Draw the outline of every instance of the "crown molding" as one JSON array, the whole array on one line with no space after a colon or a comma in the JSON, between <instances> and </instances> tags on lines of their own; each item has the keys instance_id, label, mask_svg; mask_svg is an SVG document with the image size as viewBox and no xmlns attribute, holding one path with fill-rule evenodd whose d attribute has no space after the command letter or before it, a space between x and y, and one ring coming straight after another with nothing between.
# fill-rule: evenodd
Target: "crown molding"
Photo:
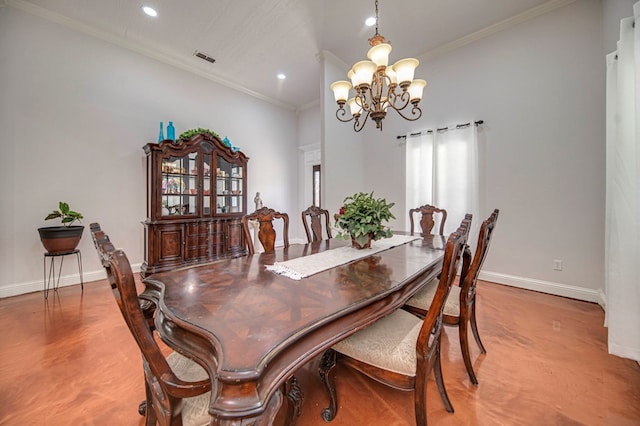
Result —
<instances>
[{"instance_id":1,"label":"crown molding","mask_svg":"<svg viewBox=\"0 0 640 426\"><path fill-rule=\"evenodd\" d=\"M464 46L492 35L520 24L575 2L577 0L551 0L541 5L489 26L431 50L418 56L423 61L427 61L460 48Z\"/></svg>"},{"instance_id":2,"label":"crown molding","mask_svg":"<svg viewBox=\"0 0 640 426\"><path fill-rule=\"evenodd\" d=\"M329 60L335 64L341 66L346 69L352 68L351 67L351 65L349 65L340 58L337 56L332 52L328 50L323 50L318 53L317 52L317 57L321 63L323 63L327 60Z\"/></svg>"},{"instance_id":3,"label":"crown molding","mask_svg":"<svg viewBox=\"0 0 640 426\"><path fill-rule=\"evenodd\" d=\"M318 99L316 99L312 101L296 108L296 113L300 114L299 113L301 112L319 105L320 104L320 100Z\"/></svg>"},{"instance_id":4,"label":"crown molding","mask_svg":"<svg viewBox=\"0 0 640 426\"><path fill-rule=\"evenodd\" d=\"M170 55L165 54L149 48L144 47L82 23L46 9L25 0L6 0L6 5L55 23L78 32L82 33L118 46L183 70L237 91L292 111L296 110L295 106L282 102L225 79L214 74L208 73L184 63L183 59Z\"/></svg>"}]
</instances>

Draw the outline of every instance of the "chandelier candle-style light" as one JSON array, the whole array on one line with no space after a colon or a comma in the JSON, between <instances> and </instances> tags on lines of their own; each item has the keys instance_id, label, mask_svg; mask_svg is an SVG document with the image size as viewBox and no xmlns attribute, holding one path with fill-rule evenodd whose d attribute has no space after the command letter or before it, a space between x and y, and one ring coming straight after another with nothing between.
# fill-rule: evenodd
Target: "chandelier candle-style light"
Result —
<instances>
[{"instance_id":1,"label":"chandelier candle-style light","mask_svg":"<svg viewBox=\"0 0 640 426\"><path fill-rule=\"evenodd\" d=\"M333 92L339 108L336 112L336 116L340 121L347 122L354 120L354 129L357 133L362 129L369 116L376 122L376 127L382 130L382 121L386 115L386 111L390 107L397 111L400 116L410 121L414 121L421 117L422 112L418 105L422 97L423 90L427 82L421 79L414 79L414 72L419 63L418 59L410 58L401 59L391 66L388 66L389 55L392 49L391 45L378 32L378 0L375 0L376 31L374 36L368 40L371 47L367 55L370 60L365 60L357 62L348 73L351 82L342 80L332 83L330 87ZM348 119L342 119L346 115L345 104L349 105L352 117ZM405 115L402 111L411 103L410 115ZM353 86L356 96L349 98L349 91ZM362 120L362 114L366 114Z\"/></svg>"}]
</instances>

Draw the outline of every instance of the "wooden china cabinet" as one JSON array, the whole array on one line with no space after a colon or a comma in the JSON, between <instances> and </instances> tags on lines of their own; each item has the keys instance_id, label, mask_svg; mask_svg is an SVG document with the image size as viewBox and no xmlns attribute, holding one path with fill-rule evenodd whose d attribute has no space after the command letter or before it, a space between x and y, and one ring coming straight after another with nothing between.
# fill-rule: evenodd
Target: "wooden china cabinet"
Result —
<instances>
[{"instance_id":1,"label":"wooden china cabinet","mask_svg":"<svg viewBox=\"0 0 640 426\"><path fill-rule=\"evenodd\" d=\"M241 218L247 211L246 187L248 158L241 151L236 151L210 133L201 133L185 140L166 140L159 143L150 143L142 147L147 157L147 219L143 222L145 229L145 259L141 267L141 274L143 278L154 273L189 265L207 262L226 257L235 257L247 254L241 226Z\"/></svg>"}]
</instances>

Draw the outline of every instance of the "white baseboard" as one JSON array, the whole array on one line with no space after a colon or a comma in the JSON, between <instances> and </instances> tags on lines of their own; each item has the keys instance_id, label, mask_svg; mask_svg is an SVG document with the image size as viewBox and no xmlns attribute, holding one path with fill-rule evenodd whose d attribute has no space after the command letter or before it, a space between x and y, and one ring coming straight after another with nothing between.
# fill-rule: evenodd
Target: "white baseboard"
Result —
<instances>
[{"instance_id":1,"label":"white baseboard","mask_svg":"<svg viewBox=\"0 0 640 426\"><path fill-rule=\"evenodd\" d=\"M33 281L29 282L14 284L0 288L0 298L10 297L40 291L44 291L44 278L41 280ZM83 281L85 284L89 282L101 280L106 278L106 274L103 268L96 271L83 271ZM66 275L61 276L59 280L59 287L63 287L80 284L80 276L78 272L74 274ZM139 272L141 264L132 265L133 272ZM54 286L54 282L51 282L49 290L52 290Z\"/></svg>"},{"instance_id":2,"label":"white baseboard","mask_svg":"<svg viewBox=\"0 0 640 426\"><path fill-rule=\"evenodd\" d=\"M482 271L478 278L482 280L540 292L579 300L597 303L604 308L606 307L606 299L604 293L601 289L595 290L563 284L515 276L487 271Z\"/></svg>"}]
</instances>

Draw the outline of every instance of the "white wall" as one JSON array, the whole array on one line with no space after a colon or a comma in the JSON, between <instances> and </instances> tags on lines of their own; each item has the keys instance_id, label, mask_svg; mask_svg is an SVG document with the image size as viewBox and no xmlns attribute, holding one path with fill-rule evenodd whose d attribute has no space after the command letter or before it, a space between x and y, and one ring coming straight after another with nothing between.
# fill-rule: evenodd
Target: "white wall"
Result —
<instances>
[{"instance_id":1,"label":"white wall","mask_svg":"<svg viewBox=\"0 0 640 426\"><path fill-rule=\"evenodd\" d=\"M630 6L635 0L582 0L422 64L417 73L429 81L422 104L425 117L412 124L390 114L381 133L370 122L360 134L352 131L352 123L338 123L329 83L346 76L347 67L329 53L323 55L323 80L319 82L320 104L295 114L155 61L9 8L0 8L0 127L3 131L2 151L6 158L0 171L0 231L0 297L42 288L42 251L35 228L51 224L42 219L62 198L86 215L85 225L99 220L117 244L126 250L134 264L142 262L142 225L145 214L144 187L144 161L141 146L156 139L158 122L174 120L178 132L195 127L208 127L228 137L249 156L249 207L256 191L260 191L265 204L285 212L299 211L302 189L297 185L302 147L321 139L323 162L323 198L326 208L335 212L348 193L371 190L397 203L395 228L403 228L406 222L404 200L404 148L395 135L473 119L485 119L480 135L486 177L482 195L484 217L495 207L502 209L495 239L484 269L489 280L595 301L603 281L604 195L604 55L617 38L622 1ZM95 278L103 276L87 231L80 247L84 252L85 275ZM78 282L73 262L65 262L67 282ZM292 214L293 239L302 237L298 214ZM552 259L564 260L563 272L551 271ZM252 117L249 126L240 111Z\"/></svg>"},{"instance_id":2,"label":"white wall","mask_svg":"<svg viewBox=\"0 0 640 426\"><path fill-rule=\"evenodd\" d=\"M298 112L297 128L298 140L298 165L299 169L298 174L299 185L298 192L298 207L296 211L302 212L313 203L313 166L317 164L321 164L321 157L320 150L321 146L320 112L320 107L319 102ZM306 239L302 222L300 222L298 231L299 235L304 236L303 243Z\"/></svg>"},{"instance_id":3,"label":"white wall","mask_svg":"<svg viewBox=\"0 0 640 426\"><path fill-rule=\"evenodd\" d=\"M482 167L486 171L481 197L482 221L493 208L500 208L501 212L491 250L484 267L484 277L494 281L587 300L600 301L604 275L604 117L604 60L602 44L602 3L597 0L583 0L574 3L421 64L416 76L426 77L428 84L422 103L423 117L417 122L408 122L389 111L382 133L370 122L362 133L365 139L363 156L367 165L364 180L369 188L397 203L400 207L393 210L399 217L395 227L402 229L407 221L404 205L404 148L395 136L415 131L481 119L487 123L479 130ZM560 272L552 269L554 258L563 260L564 270Z\"/></svg>"},{"instance_id":4,"label":"white wall","mask_svg":"<svg viewBox=\"0 0 640 426\"><path fill-rule=\"evenodd\" d=\"M335 114L337 107L333 94L329 87L332 82L346 79L347 66L339 61L331 52L323 52L322 56L323 64L323 80L321 88L321 131L322 145L321 149L323 170L322 177L322 192L323 206L332 215L338 211L345 197L356 192L367 191L369 186L365 179L364 139L360 133L354 134L353 123L342 123L337 120Z\"/></svg>"},{"instance_id":5,"label":"white wall","mask_svg":"<svg viewBox=\"0 0 640 426\"><path fill-rule=\"evenodd\" d=\"M6 6L0 10L0 122L3 165L0 169L0 233L0 297L42 289L42 248L37 231L37 227L54 225L42 219L63 200L85 215L84 226L95 221L100 222L115 244L125 250L134 266L143 261L143 228L140 222L145 219L145 163L142 146L157 139L159 121L174 121L177 134L194 127L209 128L229 137L250 159L248 165L249 209L256 191L260 191L265 204L281 211L297 211L297 155L296 116L294 112L254 98L125 49ZM85 281L102 278L104 274L95 252L87 228L79 247L83 254ZM61 285L79 282L74 261L66 261ZM293 215L294 228L299 220Z\"/></svg>"}]
</instances>

